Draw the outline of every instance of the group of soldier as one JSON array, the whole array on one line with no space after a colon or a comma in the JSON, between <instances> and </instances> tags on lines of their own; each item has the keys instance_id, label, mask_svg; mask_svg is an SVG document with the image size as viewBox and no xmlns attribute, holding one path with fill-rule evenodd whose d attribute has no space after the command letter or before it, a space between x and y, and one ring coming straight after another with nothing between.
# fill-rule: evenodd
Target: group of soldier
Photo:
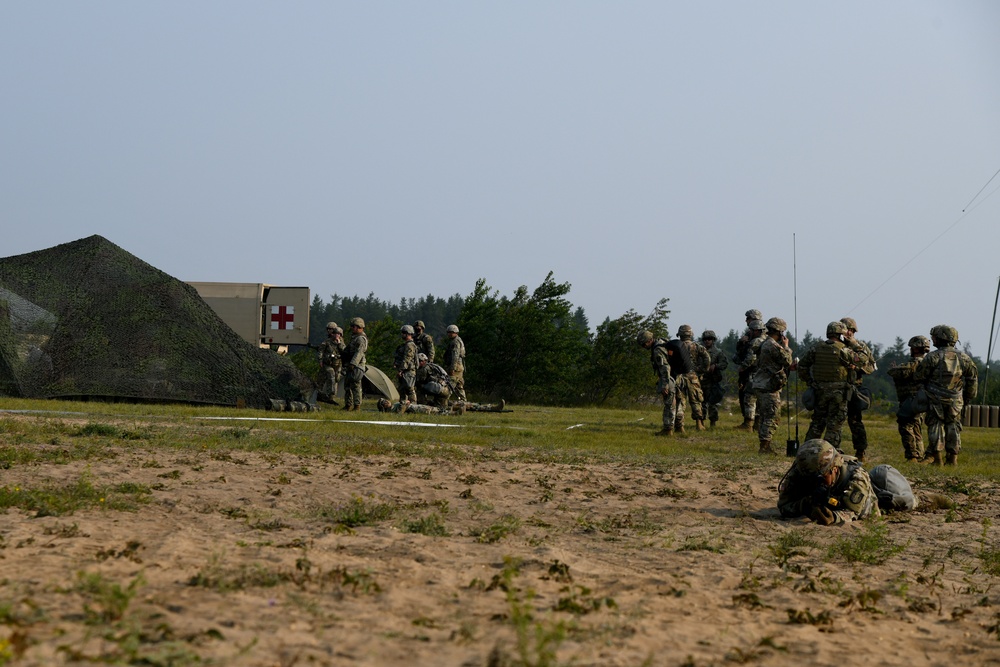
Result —
<instances>
[{"instance_id":1,"label":"group of soldier","mask_svg":"<svg viewBox=\"0 0 1000 667\"><path fill-rule=\"evenodd\" d=\"M757 431L760 454L773 454L772 440L781 406L781 394L792 370L808 385L802 403L813 412L806 439L824 441L842 456L841 433L845 421L850 429L856 461L864 462L869 442L862 414L871 404L871 392L862 385L862 378L876 370L876 359L870 347L856 337L859 325L850 316L827 324L826 338L812 346L800 360L794 360L786 333L787 323L776 316L764 321L760 311L752 308L745 313L747 327L737 342L735 357L739 403L743 421L736 428ZM959 332L948 325L933 326L930 340L920 335L909 339L911 359L888 370L896 385L900 406L896 418L907 461L956 465L961 447L961 417L964 404L977 395L977 366L967 354L955 348ZM703 332L700 344L694 341L692 327L682 324L674 340L657 339L649 330L639 333L637 343L651 352L651 362L658 379L657 390L663 401L663 427L654 435L667 436L683 431L684 411L688 405L697 430L704 430L706 414L711 428L717 425L719 406L723 398L722 371L729 365L724 353L716 347L717 337L711 329ZM925 413L929 439L925 450L921 433ZM938 349L930 353L931 343Z\"/></svg>"},{"instance_id":2,"label":"group of soldier","mask_svg":"<svg viewBox=\"0 0 1000 667\"><path fill-rule=\"evenodd\" d=\"M400 399L396 404L382 398L377 405L380 411L405 412L427 414L462 414L466 411L503 411L503 401L496 405L468 403L464 382L466 350L457 325L447 326L442 364L434 363L436 349L433 336L426 332L424 321L418 320L400 328L401 343L395 349L393 365ZM362 403L362 381L367 370L366 354L368 346L364 320L358 316L350 320L351 337L349 343L343 340L344 331L334 321L326 324L327 337L319 347L320 379L319 400L335 404L338 384L343 377L344 383L344 411L359 411Z\"/></svg>"}]
</instances>

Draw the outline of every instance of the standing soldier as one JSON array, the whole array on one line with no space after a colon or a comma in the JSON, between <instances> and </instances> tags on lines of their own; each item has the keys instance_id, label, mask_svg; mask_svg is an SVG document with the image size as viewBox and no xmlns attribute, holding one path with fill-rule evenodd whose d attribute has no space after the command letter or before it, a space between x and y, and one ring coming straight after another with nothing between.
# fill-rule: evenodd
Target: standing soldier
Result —
<instances>
[{"instance_id":1,"label":"standing soldier","mask_svg":"<svg viewBox=\"0 0 1000 667\"><path fill-rule=\"evenodd\" d=\"M887 372L894 382L899 405L897 409L897 423L906 461L919 462L924 457L924 445L922 437L923 413L915 410L913 402L920 385L914 378L914 372L918 364L930 350L931 342L925 336L914 336L907 342L910 349L910 360L900 364L894 364Z\"/></svg>"},{"instance_id":2,"label":"standing soldier","mask_svg":"<svg viewBox=\"0 0 1000 667\"><path fill-rule=\"evenodd\" d=\"M928 397L927 423L928 429L928 455L923 461L941 466L941 439L947 452L946 461L947 465L956 465L961 448L961 416L964 404L974 399L978 389L978 370L970 356L954 348L959 338L957 329L946 325L937 325L931 329L930 336L936 349L921 360L914 371L914 379L925 386Z\"/></svg>"},{"instance_id":3,"label":"standing soldier","mask_svg":"<svg viewBox=\"0 0 1000 667\"><path fill-rule=\"evenodd\" d=\"M745 312L745 319L747 327L737 341L733 362L739 365L746 355L752 340L759 337L757 333L749 327L754 320L763 321L761 312L756 309L751 309ZM738 372L738 395L741 415L747 415L746 402L747 390L750 373L739 367ZM749 429L754 415L751 410L750 422L745 421L736 428Z\"/></svg>"},{"instance_id":4,"label":"standing soldier","mask_svg":"<svg viewBox=\"0 0 1000 667\"><path fill-rule=\"evenodd\" d=\"M853 386L853 395L848 399L847 421L851 434L856 458L863 463L868 444L866 428L863 422L863 410L868 408L867 400L861 391L863 375L872 374L876 369L875 357L870 348L863 342L856 338L857 324L853 318L845 317L839 320L847 327L847 331L844 335L844 342L857 357L854 367L849 374L848 381Z\"/></svg>"},{"instance_id":5,"label":"standing soldier","mask_svg":"<svg viewBox=\"0 0 1000 667\"><path fill-rule=\"evenodd\" d=\"M368 340L364 332L365 324L364 320L358 316L351 320L350 327L352 337L344 352L345 390L345 411L360 411L362 400L362 381L367 370L366 355Z\"/></svg>"},{"instance_id":6,"label":"standing soldier","mask_svg":"<svg viewBox=\"0 0 1000 667\"><path fill-rule=\"evenodd\" d=\"M433 337L429 334L425 332L425 323L421 320L417 320L412 325L415 332L414 341L417 346L419 351L427 356L428 363L433 363L435 354L435 347Z\"/></svg>"},{"instance_id":7,"label":"standing soldier","mask_svg":"<svg viewBox=\"0 0 1000 667\"><path fill-rule=\"evenodd\" d=\"M715 345L717 338L715 331L707 330L700 335L702 344L710 356L710 364L707 370L701 377L701 383L704 395L704 403L703 414L707 414L711 427L715 427L719 418L719 407L724 396L723 377L723 372L728 366L728 360L724 352Z\"/></svg>"},{"instance_id":8,"label":"standing soldier","mask_svg":"<svg viewBox=\"0 0 1000 667\"><path fill-rule=\"evenodd\" d=\"M687 351L692 363L692 369L683 375L683 380L678 382L678 407L675 417L675 429L678 433L683 432L683 423L685 404L690 405L691 416L695 423L696 430L701 431L705 430L703 405L704 397L699 376L705 373L711 364L711 359L707 350L693 340L693 328L689 325L681 325L678 330L677 335L681 344Z\"/></svg>"},{"instance_id":9,"label":"standing soldier","mask_svg":"<svg viewBox=\"0 0 1000 667\"><path fill-rule=\"evenodd\" d=\"M747 331L737 344L737 353L734 360L738 368L738 377L740 396L740 404L744 422L736 427L743 430L757 429L759 421L756 412L757 399L756 394L750 387L750 382L757 365L760 347L766 339L764 332L764 326L760 319L749 320Z\"/></svg>"},{"instance_id":10,"label":"standing soldier","mask_svg":"<svg viewBox=\"0 0 1000 667\"><path fill-rule=\"evenodd\" d=\"M817 343L809 349L797 365L797 374L815 394L815 403L809 428L806 435L806 440L823 439L842 453L841 442L843 425L847 417L847 403L850 386L848 382L849 373L855 362L856 357L846 346L841 338L848 329L840 320L828 324L826 330L826 340Z\"/></svg>"},{"instance_id":11,"label":"standing soldier","mask_svg":"<svg viewBox=\"0 0 1000 667\"><path fill-rule=\"evenodd\" d=\"M792 355L787 338L784 333L788 326L782 318L772 317L766 323L766 338L760 349L757 367L751 380L751 389L757 393L757 404L760 419L758 432L759 438L759 454L774 454L771 444L772 437L777 428L777 418L781 405L780 393L788 381L787 375L792 363Z\"/></svg>"},{"instance_id":12,"label":"standing soldier","mask_svg":"<svg viewBox=\"0 0 1000 667\"><path fill-rule=\"evenodd\" d=\"M466 354L464 343L459 335L459 328L453 324L447 327L446 332L447 338L443 361L445 369L451 377L455 392L455 398L463 403L467 401L464 383L465 358Z\"/></svg>"},{"instance_id":13,"label":"standing soldier","mask_svg":"<svg viewBox=\"0 0 1000 667\"><path fill-rule=\"evenodd\" d=\"M331 404L337 405L335 398L342 368L341 356L346 346L342 339L343 331L334 321L326 324L327 339L320 344L318 353L321 370L321 387L319 391L319 399Z\"/></svg>"},{"instance_id":14,"label":"standing soldier","mask_svg":"<svg viewBox=\"0 0 1000 667\"><path fill-rule=\"evenodd\" d=\"M645 330L638 334L637 343L642 347L651 351L651 361L654 372L658 378L657 387L657 393L661 396L663 405L661 430L655 433L656 436L671 436L674 430L676 405L675 394L675 386L670 361L670 356L667 349L667 341L661 338L656 340L651 331Z\"/></svg>"},{"instance_id":15,"label":"standing soldier","mask_svg":"<svg viewBox=\"0 0 1000 667\"><path fill-rule=\"evenodd\" d=\"M415 386L418 363L418 348L413 341L414 329L411 325L403 325L400 331L403 341L395 351L393 368L397 371L397 385L401 402L417 403Z\"/></svg>"}]
</instances>

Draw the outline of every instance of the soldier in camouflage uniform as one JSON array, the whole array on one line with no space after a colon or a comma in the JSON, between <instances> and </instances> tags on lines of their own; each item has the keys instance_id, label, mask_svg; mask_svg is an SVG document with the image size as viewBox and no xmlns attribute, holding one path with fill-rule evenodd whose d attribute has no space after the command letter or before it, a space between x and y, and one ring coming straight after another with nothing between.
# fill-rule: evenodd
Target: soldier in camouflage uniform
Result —
<instances>
[{"instance_id":1,"label":"soldier in camouflage uniform","mask_svg":"<svg viewBox=\"0 0 1000 667\"><path fill-rule=\"evenodd\" d=\"M857 459L842 454L828 442L818 439L806 440L798 450L795 461L779 484L778 508L782 517L791 518L804 516L822 525L841 525L852 521L881 516L877 494L868 473Z\"/></svg>"},{"instance_id":2,"label":"soldier in camouflage uniform","mask_svg":"<svg viewBox=\"0 0 1000 667\"><path fill-rule=\"evenodd\" d=\"M759 454L774 454L771 444L772 437L777 428L777 418L781 405L780 392L787 383L788 375L792 362L792 354L788 344L788 340L784 333L788 327L782 318L772 317L766 322L767 336L761 347L756 369L751 379L751 389L757 393L757 405L760 419L758 431L759 441Z\"/></svg>"},{"instance_id":3,"label":"soldier in camouflage uniform","mask_svg":"<svg viewBox=\"0 0 1000 667\"><path fill-rule=\"evenodd\" d=\"M505 402L502 398L498 404L484 404L464 402L458 402L451 406L434 406L399 401L392 404L388 399L382 398L377 402L377 407L380 412L407 413L416 414L462 415L466 412L503 412L505 408Z\"/></svg>"},{"instance_id":4,"label":"soldier in camouflage uniform","mask_svg":"<svg viewBox=\"0 0 1000 667\"><path fill-rule=\"evenodd\" d=\"M341 356L346 346L342 339L343 331L334 321L326 324L327 338L319 346L318 355L320 366L320 379L319 400L336 405L336 394L342 368L342 361Z\"/></svg>"},{"instance_id":5,"label":"soldier in camouflage uniform","mask_svg":"<svg viewBox=\"0 0 1000 667\"><path fill-rule=\"evenodd\" d=\"M848 329L843 338L845 345L856 355L857 359L849 374L848 381L853 387L855 394L861 388L863 376L873 373L876 369L875 357L870 348L855 336L858 330L856 321L850 317L845 317L840 320ZM863 409L860 401L848 398L847 422L851 433L856 457L863 462L868 445L866 428L863 422Z\"/></svg>"},{"instance_id":6,"label":"soldier in camouflage uniform","mask_svg":"<svg viewBox=\"0 0 1000 667\"><path fill-rule=\"evenodd\" d=\"M448 373L452 380L455 395L457 399L463 402L467 400L464 385L464 376L466 352L464 343L459 335L458 326L453 324L448 326L446 332L447 338L443 361L443 366Z\"/></svg>"},{"instance_id":7,"label":"soldier in camouflage uniform","mask_svg":"<svg viewBox=\"0 0 1000 667\"><path fill-rule=\"evenodd\" d=\"M345 378L345 411L355 411L360 410L362 399L362 381L367 370L366 355L368 340L364 332L365 324L364 320L358 316L351 320L350 327L352 337L343 354Z\"/></svg>"},{"instance_id":8,"label":"soldier in camouflage uniform","mask_svg":"<svg viewBox=\"0 0 1000 667\"><path fill-rule=\"evenodd\" d=\"M676 389L671 370L670 359L667 348L668 342L661 338L656 340L652 332L647 330L639 333L637 337L637 343L642 347L651 351L651 362L653 370L658 379L657 388L657 393L661 396L663 405L661 430L654 434L658 436L672 436L674 427L676 403L675 398Z\"/></svg>"},{"instance_id":9,"label":"soldier in camouflage uniform","mask_svg":"<svg viewBox=\"0 0 1000 667\"><path fill-rule=\"evenodd\" d=\"M413 341L414 329L409 325L403 325L400 331L403 341L395 350L393 366L397 373L397 387L402 401L417 402L415 386L416 382L416 373L418 365L418 348Z\"/></svg>"},{"instance_id":10,"label":"soldier in camouflage uniform","mask_svg":"<svg viewBox=\"0 0 1000 667\"><path fill-rule=\"evenodd\" d=\"M750 386L750 382L757 365L760 347L766 339L764 332L764 326L760 319L753 319L748 322L748 329L737 343L737 351L733 361L737 366L741 409L743 416L743 423L735 427L744 430L757 430L759 426L759 418L756 411L757 403L757 396ZM760 311L747 311L751 313Z\"/></svg>"},{"instance_id":11,"label":"soldier in camouflage uniform","mask_svg":"<svg viewBox=\"0 0 1000 667\"><path fill-rule=\"evenodd\" d=\"M701 383L704 395L703 414L707 414L711 427L715 427L719 418L719 407L724 396L723 377L723 372L728 366L728 360L724 352L716 346L717 336L713 330L705 330L701 336L701 341L704 348L709 354L710 362L708 369L701 376Z\"/></svg>"},{"instance_id":12,"label":"soldier in camouflage uniform","mask_svg":"<svg viewBox=\"0 0 1000 667\"><path fill-rule=\"evenodd\" d=\"M910 360L893 366L887 370L894 382L899 405L897 409L897 423L906 461L919 462L924 456L924 445L922 436L923 414L912 409L912 403L921 385L914 379L914 372L918 364L930 350L930 340L923 336L914 336L907 342L910 349Z\"/></svg>"},{"instance_id":13,"label":"soldier in camouflage uniform","mask_svg":"<svg viewBox=\"0 0 1000 667\"><path fill-rule=\"evenodd\" d=\"M678 388L677 409L675 413L675 430L683 433L683 421L686 405L690 406L691 416L695 423L696 430L701 431L705 430L704 419L704 398L699 375L706 372L711 364L711 357L706 349L693 340L693 328L689 325L681 325L678 330L677 335L681 344L687 351L693 365L692 370L675 379Z\"/></svg>"},{"instance_id":14,"label":"soldier in camouflage uniform","mask_svg":"<svg viewBox=\"0 0 1000 667\"><path fill-rule=\"evenodd\" d=\"M423 352L417 355L419 364L416 374L416 381L418 397L418 402L428 404L438 407L445 407L448 403L448 399L452 392L453 388L450 376L444 368L437 364L431 363Z\"/></svg>"},{"instance_id":15,"label":"soldier in camouflage uniform","mask_svg":"<svg viewBox=\"0 0 1000 667\"><path fill-rule=\"evenodd\" d=\"M928 428L928 455L924 461L941 465L942 438L947 454L945 463L956 466L961 447L961 417L964 404L973 400L978 390L978 368L967 354L955 348L958 338L958 330L947 325L937 325L931 329L930 336L936 349L925 356L919 363L914 371L914 379L924 385L928 398L927 424Z\"/></svg>"},{"instance_id":16,"label":"soldier in camouflage uniform","mask_svg":"<svg viewBox=\"0 0 1000 667\"><path fill-rule=\"evenodd\" d=\"M841 322L836 320L827 325L825 341L820 341L810 348L797 365L797 374L815 394L815 403L809 428L806 435L807 440L824 439L841 453L841 436L843 425L847 418L847 401L850 388L848 381L849 373L857 357L843 344L842 337L848 328Z\"/></svg>"},{"instance_id":17,"label":"soldier in camouflage uniform","mask_svg":"<svg viewBox=\"0 0 1000 667\"><path fill-rule=\"evenodd\" d=\"M426 355L429 363L433 363L435 354L435 346L433 337L429 334L425 332L425 325L423 321L417 320L412 325L415 332L414 340L420 352Z\"/></svg>"}]
</instances>

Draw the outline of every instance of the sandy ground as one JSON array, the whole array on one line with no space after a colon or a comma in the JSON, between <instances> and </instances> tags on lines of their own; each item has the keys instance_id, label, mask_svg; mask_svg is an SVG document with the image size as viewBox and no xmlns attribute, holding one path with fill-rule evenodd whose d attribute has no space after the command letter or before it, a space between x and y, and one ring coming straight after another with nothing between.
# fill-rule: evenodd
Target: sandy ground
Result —
<instances>
[{"instance_id":1,"label":"sandy ground","mask_svg":"<svg viewBox=\"0 0 1000 667\"><path fill-rule=\"evenodd\" d=\"M997 488L946 488L957 509L893 515L882 534L903 549L880 564L859 564L828 555L830 546L875 534L868 523L832 528L779 519L773 503L787 459L755 472L734 464L663 469L630 465L524 464L494 451L473 462L328 456L324 459L242 452L224 455L122 446L111 460L11 467L1 471L4 488L71 483L85 475L95 486L131 482L153 488L150 501L135 512L90 509L65 516L37 516L13 508L0 515L2 648L18 665L85 664L93 660L152 665L218 664L229 665L717 665L748 662L771 665L1000 665L1000 589L983 556L1000 549L995 528ZM380 515L370 525L344 526L351 507Z\"/></svg>"}]
</instances>

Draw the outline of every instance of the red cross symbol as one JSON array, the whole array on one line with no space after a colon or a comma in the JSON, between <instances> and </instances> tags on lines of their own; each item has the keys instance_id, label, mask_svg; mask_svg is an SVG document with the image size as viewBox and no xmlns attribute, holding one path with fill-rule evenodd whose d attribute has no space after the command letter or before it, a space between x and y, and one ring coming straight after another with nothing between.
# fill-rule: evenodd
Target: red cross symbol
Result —
<instances>
[{"instance_id":1,"label":"red cross symbol","mask_svg":"<svg viewBox=\"0 0 1000 667\"><path fill-rule=\"evenodd\" d=\"M271 306L271 329L292 329L294 322L294 306Z\"/></svg>"}]
</instances>

